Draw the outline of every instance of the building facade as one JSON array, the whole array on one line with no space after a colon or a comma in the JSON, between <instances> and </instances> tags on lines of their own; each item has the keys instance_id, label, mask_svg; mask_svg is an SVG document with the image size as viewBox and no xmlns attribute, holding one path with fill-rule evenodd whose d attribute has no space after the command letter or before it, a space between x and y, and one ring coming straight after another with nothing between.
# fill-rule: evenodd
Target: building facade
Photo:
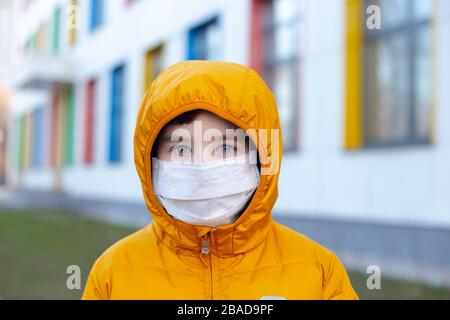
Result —
<instances>
[{"instance_id":1,"label":"building facade","mask_svg":"<svg viewBox=\"0 0 450 320\"><path fill-rule=\"evenodd\" d=\"M15 2L16 40L14 46L17 58L13 62L14 75L10 84L13 89L9 159L12 169L8 176L9 184L18 188L63 191L79 198L93 198L142 202L143 198L133 162L133 132L140 102L146 90L159 71L182 59L220 59L249 65L259 72L272 89L279 107L285 149L281 170L278 200L274 212L288 219L315 219L350 223L362 230L369 225L434 230L444 233L439 239L449 240L450 218L450 101L446 96L450 72L450 2L446 0L197 0L193 1L119 0L36 0ZM440 246L435 253L436 265L445 269L438 281L450 280L450 257ZM369 27L378 9L381 17L381 28ZM402 252L409 251L408 239L404 240ZM426 262L426 249L421 248L421 259ZM420 236L413 230L413 240Z\"/></svg>"}]
</instances>

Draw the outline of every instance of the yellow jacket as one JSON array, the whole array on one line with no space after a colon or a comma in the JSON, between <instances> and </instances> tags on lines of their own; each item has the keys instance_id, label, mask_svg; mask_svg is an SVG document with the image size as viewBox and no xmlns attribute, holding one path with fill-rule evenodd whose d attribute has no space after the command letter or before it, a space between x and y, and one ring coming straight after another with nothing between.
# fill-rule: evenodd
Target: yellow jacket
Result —
<instances>
[{"instance_id":1,"label":"yellow jacket","mask_svg":"<svg viewBox=\"0 0 450 320\"><path fill-rule=\"evenodd\" d=\"M88 279L82 299L259 299L272 296L290 299L358 299L342 264L335 254L308 238L272 220L272 208L278 196L278 170L271 175L262 175L257 189L252 200L242 215L232 224L216 227L194 226L174 219L168 215L159 203L152 188L150 151L157 135L164 125L176 116L193 109L206 109L246 130L250 128L280 129L280 124L276 105L271 92L256 72L242 65L232 63L212 61L185 61L171 66L159 75L143 98L137 120L134 138L134 160L141 183L146 205L154 221L144 228L114 244L96 260ZM270 153L271 144L269 139L269 143L257 145L260 156L263 148L271 158L271 162L281 163L281 142L275 152ZM258 135L253 135L252 140L258 139Z\"/></svg>"}]
</instances>

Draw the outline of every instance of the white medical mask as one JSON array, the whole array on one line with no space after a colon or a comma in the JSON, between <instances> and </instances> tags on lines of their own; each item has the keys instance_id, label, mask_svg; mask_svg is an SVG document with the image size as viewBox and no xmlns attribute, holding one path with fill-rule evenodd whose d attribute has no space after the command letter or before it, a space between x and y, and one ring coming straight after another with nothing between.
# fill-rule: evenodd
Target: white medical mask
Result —
<instances>
[{"instance_id":1,"label":"white medical mask","mask_svg":"<svg viewBox=\"0 0 450 320\"><path fill-rule=\"evenodd\" d=\"M210 161L202 163L180 163L160 160L152 157L152 178L154 190L161 204L172 217L190 224L215 227L221 225L233 223L244 208L258 186L260 177L257 165L247 163L244 155L235 157Z\"/></svg>"}]
</instances>

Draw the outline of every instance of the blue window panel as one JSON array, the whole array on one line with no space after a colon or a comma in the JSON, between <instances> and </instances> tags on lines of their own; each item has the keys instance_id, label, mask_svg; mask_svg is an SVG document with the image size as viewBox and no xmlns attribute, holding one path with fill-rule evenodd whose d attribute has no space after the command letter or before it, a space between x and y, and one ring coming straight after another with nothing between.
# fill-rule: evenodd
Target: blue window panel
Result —
<instances>
[{"instance_id":1,"label":"blue window panel","mask_svg":"<svg viewBox=\"0 0 450 320\"><path fill-rule=\"evenodd\" d=\"M42 164L42 145L43 147L42 141L43 135L43 110L44 109L40 108L35 111L33 119L33 167L39 168Z\"/></svg>"},{"instance_id":2,"label":"blue window panel","mask_svg":"<svg viewBox=\"0 0 450 320\"><path fill-rule=\"evenodd\" d=\"M110 163L121 162L122 140L123 114L124 102L124 78L125 68L122 64L112 71L111 86L111 102L110 123L109 146L109 156L108 158Z\"/></svg>"},{"instance_id":3,"label":"blue window panel","mask_svg":"<svg viewBox=\"0 0 450 320\"><path fill-rule=\"evenodd\" d=\"M188 49L187 60L212 60L214 59L219 60L221 57L221 47L220 42L219 21L218 17L214 17L206 22L199 25L189 30L188 37Z\"/></svg>"},{"instance_id":4,"label":"blue window panel","mask_svg":"<svg viewBox=\"0 0 450 320\"><path fill-rule=\"evenodd\" d=\"M103 4L104 6L103 0L90 0L91 7L90 16L90 30L93 31L102 24L103 20Z\"/></svg>"}]
</instances>

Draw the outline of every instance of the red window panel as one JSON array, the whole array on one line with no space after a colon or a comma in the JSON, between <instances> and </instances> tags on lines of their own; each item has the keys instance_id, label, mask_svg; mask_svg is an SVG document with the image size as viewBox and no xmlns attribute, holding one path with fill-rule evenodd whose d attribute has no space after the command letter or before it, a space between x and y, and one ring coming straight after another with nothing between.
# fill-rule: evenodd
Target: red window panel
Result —
<instances>
[{"instance_id":1,"label":"red window panel","mask_svg":"<svg viewBox=\"0 0 450 320\"><path fill-rule=\"evenodd\" d=\"M85 122L85 132L84 139L85 137L84 150L84 157L83 162L86 164L92 164L93 160L94 136L94 115L95 107L96 85L96 80L92 80L88 82L86 89L86 99Z\"/></svg>"},{"instance_id":2,"label":"red window panel","mask_svg":"<svg viewBox=\"0 0 450 320\"><path fill-rule=\"evenodd\" d=\"M50 147L51 167L54 168L58 168L60 165L60 158L61 132L62 100L62 95L61 88L57 87L53 93L51 109L51 117L52 121L51 128L51 149Z\"/></svg>"},{"instance_id":3,"label":"red window panel","mask_svg":"<svg viewBox=\"0 0 450 320\"><path fill-rule=\"evenodd\" d=\"M285 151L297 149L299 136L298 122L299 112L299 95L298 48L297 49L299 18L298 0L251 0L250 49L249 65L260 74L271 89L277 102L283 133L283 143Z\"/></svg>"},{"instance_id":4,"label":"red window panel","mask_svg":"<svg viewBox=\"0 0 450 320\"><path fill-rule=\"evenodd\" d=\"M250 39L251 43L250 50L250 65L253 69L259 73L261 73L263 68L262 46L262 11L264 3L262 2L265 0L253 0L251 6L251 18Z\"/></svg>"}]
</instances>

